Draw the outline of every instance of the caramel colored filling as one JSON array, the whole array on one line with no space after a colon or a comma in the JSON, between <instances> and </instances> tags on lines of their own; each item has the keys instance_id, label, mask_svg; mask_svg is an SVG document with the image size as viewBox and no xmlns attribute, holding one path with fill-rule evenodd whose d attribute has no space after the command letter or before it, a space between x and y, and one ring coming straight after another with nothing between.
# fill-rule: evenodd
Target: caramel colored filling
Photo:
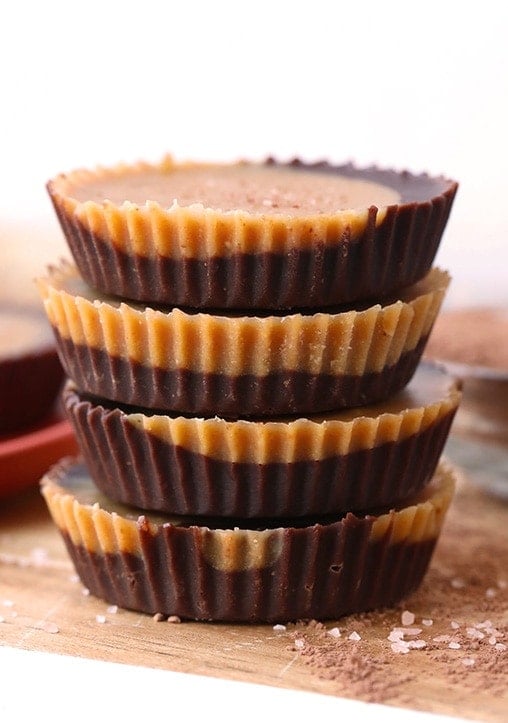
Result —
<instances>
[{"instance_id":1,"label":"caramel colored filling","mask_svg":"<svg viewBox=\"0 0 508 723\"><path fill-rule=\"evenodd\" d=\"M140 206L151 200L167 210L175 206L184 207L196 205L226 213L241 210L256 214L276 214L298 216L333 214L340 210L363 209L373 206L380 208L397 203L401 196L396 190L378 183L361 179L354 179L335 174L276 166L241 164L231 166L191 164L176 166L169 164L156 168L136 168L122 174L92 177L81 184L69 182L66 193L81 202L90 201L100 203L107 201L117 205L130 202Z\"/></svg>"}]
</instances>

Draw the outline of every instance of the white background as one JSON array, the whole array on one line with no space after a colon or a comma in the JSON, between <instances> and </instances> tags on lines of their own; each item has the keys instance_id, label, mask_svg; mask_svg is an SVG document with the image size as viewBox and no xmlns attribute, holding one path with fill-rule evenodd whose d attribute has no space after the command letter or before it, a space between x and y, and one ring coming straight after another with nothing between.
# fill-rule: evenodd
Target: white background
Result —
<instances>
[{"instance_id":1,"label":"white background","mask_svg":"<svg viewBox=\"0 0 508 723\"><path fill-rule=\"evenodd\" d=\"M460 189L437 260L454 274L448 302L508 301L506 193L508 108L508 5L495 0L461 3L454 0L359 2L194 1L46 2L18 1L6 4L0 16L0 70L2 78L0 121L0 225L4 221L2 244L9 242L5 221L48 225L55 238L60 236L43 185L54 174L78 167L142 159L157 160L168 151L180 159L213 160L260 159L269 154L285 159L297 155L309 160L325 158L447 175L460 181Z\"/></svg>"}]
</instances>

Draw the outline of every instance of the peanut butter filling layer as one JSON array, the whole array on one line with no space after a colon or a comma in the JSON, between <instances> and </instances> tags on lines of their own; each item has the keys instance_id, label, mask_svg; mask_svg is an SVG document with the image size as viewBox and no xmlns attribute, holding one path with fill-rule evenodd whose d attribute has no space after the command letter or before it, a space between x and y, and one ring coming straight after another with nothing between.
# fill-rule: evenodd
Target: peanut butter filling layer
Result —
<instances>
[{"instance_id":1,"label":"peanut butter filling layer","mask_svg":"<svg viewBox=\"0 0 508 723\"><path fill-rule=\"evenodd\" d=\"M394 365L402 355L415 349L429 334L449 283L448 273L434 268L422 281L403 291L397 301L384 305L378 304L361 311L261 316L251 315L188 313L176 308L165 311L125 303L99 294L84 283L73 266L63 262L59 268L52 268L47 278L39 280L39 287L50 322L60 338L76 347L83 347L104 352L111 357L162 370L180 370L208 374L265 376L278 370L294 370L315 375L361 375Z\"/></svg>"},{"instance_id":2,"label":"peanut butter filling layer","mask_svg":"<svg viewBox=\"0 0 508 723\"><path fill-rule=\"evenodd\" d=\"M205 560L216 569L230 572L271 566L283 548L286 537L296 529L314 531L324 526L335 527L338 536L350 525L366 525L370 543L385 540L390 545L403 543L413 544L437 539L453 494L455 483L453 471L445 465L440 465L431 483L412 500L408 500L391 510L357 516L350 513L342 518L303 519L297 527L285 526L278 521L269 528L261 530L259 524L250 527L238 520L218 521L170 517L124 506L107 498L98 491L84 466L69 459L46 474L41 483L41 489L55 523L62 532L68 535L73 544L100 555L126 553L143 557L146 546L144 536L153 539L175 529L196 539Z\"/></svg>"}]
</instances>

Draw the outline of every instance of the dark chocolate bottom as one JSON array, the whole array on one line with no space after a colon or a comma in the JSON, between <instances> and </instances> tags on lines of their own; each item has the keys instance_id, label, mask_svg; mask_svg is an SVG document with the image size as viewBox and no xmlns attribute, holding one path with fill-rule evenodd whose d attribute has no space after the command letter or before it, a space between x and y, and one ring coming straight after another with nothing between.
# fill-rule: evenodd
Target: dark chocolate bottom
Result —
<instances>
[{"instance_id":1,"label":"dark chocolate bottom","mask_svg":"<svg viewBox=\"0 0 508 723\"><path fill-rule=\"evenodd\" d=\"M63 337L54 329L61 361L68 375L82 392L128 405L200 416L219 416L229 419L315 413L360 406L384 400L404 387L412 378L427 342L427 337L422 337L414 349L402 354L397 363L378 372L371 372L360 375L346 375L312 374L295 370L275 372L262 377L249 374L234 377L215 373L194 372L183 369L167 370L140 364L134 361L109 355L105 350L79 345Z\"/></svg>"},{"instance_id":2,"label":"dark chocolate bottom","mask_svg":"<svg viewBox=\"0 0 508 723\"><path fill-rule=\"evenodd\" d=\"M129 609L152 614L176 615L183 619L232 622L285 622L308 619L335 619L345 615L390 606L404 599L419 586L427 569L436 543L434 539L411 544L401 543L390 545L385 540L369 541L366 526L358 525L358 534L348 533L345 546L335 527L316 536L317 544L309 544L309 530L292 530L291 539L274 565L261 569L230 572L215 569L203 560L196 539L188 535L173 535L169 546L165 535L155 539L148 533L144 540L144 558L128 553L98 555L72 543L65 533L64 539L80 579L92 594L110 603ZM168 557L168 546L173 553Z\"/></svg>"},{"instance_id":3,"label":"dark chocolate bottom","mask_svg":"<svg viewBox=\"0 0 508 723\"><path fill-rule=\"evenodd\" d=\"M456 410L450 412L422 431L399 441L319 460L305 460L286 463L241 463L215 459L164 441L129 422L125 414L118 408L108 409L88 401L79 401L79 397L72 391L64 395L67 413L75 429L81 450L96 484L108 497L132 506L180 515L221 516L251 518L331 514L391 505L418 492L430 479L434 472L446 440Z\"/></svg>"}]
</instances>

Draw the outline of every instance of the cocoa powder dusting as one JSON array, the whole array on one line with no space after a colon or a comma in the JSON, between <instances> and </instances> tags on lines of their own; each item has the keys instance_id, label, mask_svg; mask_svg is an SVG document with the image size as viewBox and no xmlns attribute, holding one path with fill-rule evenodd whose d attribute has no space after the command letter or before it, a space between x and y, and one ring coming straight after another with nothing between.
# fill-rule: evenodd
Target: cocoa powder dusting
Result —
<instances>
[{"instance_id":1,"label":"cocoa powder dusting","mask_svg":"<svg viewBox=\"0 0 508 723\"><path fill-rule=\"evenodd\" d=\"M460 690L498 697L506 696L506 710L508 710L508 532L506 524L502 535L490 536L484 521L493 514L508 516L508 507L499 505L479 492L462 479L429 571L419 590L395 608L347 617L326 625L317 621L300 622L288 628L292 641L290 648L307 668L320 679L335 682L335 694L367 701L425 708L424 702L418 705L418 695L424 696L425 686L437 678L443 680L447 690L456 692L460 701Z\"/></svg>"}]
</instances>

